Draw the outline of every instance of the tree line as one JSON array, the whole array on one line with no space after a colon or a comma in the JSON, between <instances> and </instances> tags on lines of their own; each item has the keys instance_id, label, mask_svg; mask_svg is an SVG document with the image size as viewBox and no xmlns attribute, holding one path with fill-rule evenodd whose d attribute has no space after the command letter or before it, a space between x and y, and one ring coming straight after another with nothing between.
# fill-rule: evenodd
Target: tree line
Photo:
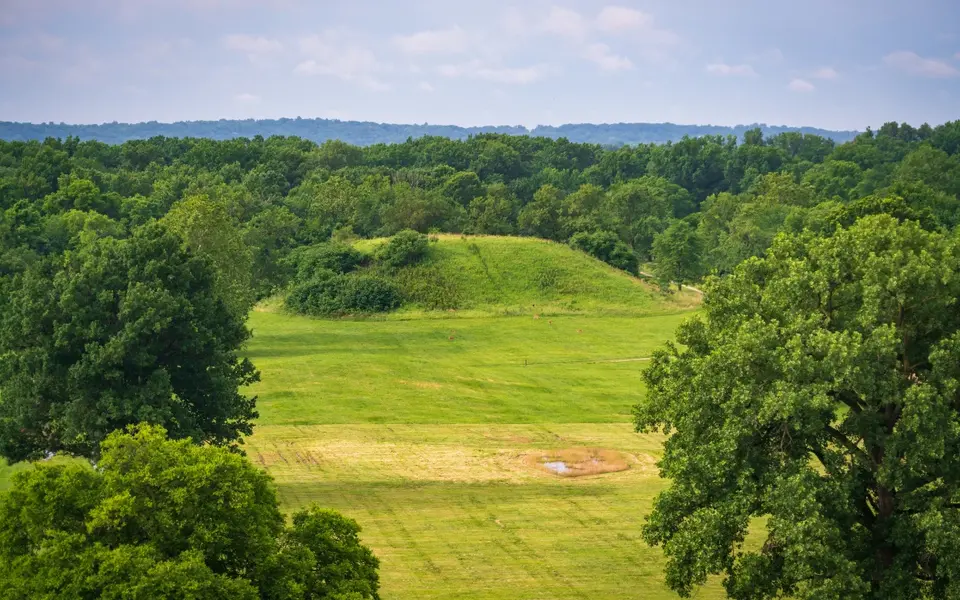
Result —
<instances>
[{"instance_id":1,"label":"tree line","mask_svg":"<svg viewBox=\"0 0 960 600\"><path fill-rule=\"evenodd\" d=\"M618 146L628 144L677 142L685 136L696 137L706 135L733 135L741 138L745 132L759 126L767 136L791 131L828 137L840 143L851 140L858 131L832 131L818 128L757 125L720 126L661 123L566 124L558 126L484 126L464 127L452 125L420 124L397 124L297 117L297 118L200 121L83 124L0 122L0 139L15 141L42 140L48 137L63 138L75 136L85 140L95 140L113 144L118 144L135 139L148 139L156 136L206 138L221 140L245 137L295 136L318 143L334 139L361 146L382 143L401 143L411 138L438 136L461 140L480 134L504 134L539 137L562 138L577 142Z\"/></svg>"},{"instance_id":2,"label":"tree line","mask_svg":"<svg viewBox=\"0 0 960 600\"><path fill-rule=\"evenodd\" d=\"M93 237L125 237L152 220L164 220L203 252L232 254L231 273L220 273L220 286L234 285L234 300L248 288L257 299L288 281L280 262L295 248L339 237L389 236L403 230L530 235L556 240L615 237L642 263L657 261L663 281L690 281L709 273L725 273L745 258L763 252L778 231L825 230L874 211L909 214L933 226L951 227L955 222L960 121L934 127L890 123L841 145L815 135L784 133L767 138L757 129L746 132L743 142L731 136L704 136L661 145L647 144L611 149L557 139L488 134L461 141L434 137L360 147L333 140L319 145L302 139L280 137L224 140L156 138L115 145L74 139L0 143L0 272L10 276L42 257L62 253ZM635 271L634 261L618 260L618 266Z\"/></svg>"}]
</instances>

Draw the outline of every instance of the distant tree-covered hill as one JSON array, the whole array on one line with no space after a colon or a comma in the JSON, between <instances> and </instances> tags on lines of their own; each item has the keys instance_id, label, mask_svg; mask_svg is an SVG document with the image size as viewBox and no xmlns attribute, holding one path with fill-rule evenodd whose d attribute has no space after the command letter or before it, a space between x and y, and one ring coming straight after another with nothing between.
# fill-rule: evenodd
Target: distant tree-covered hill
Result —
<instances>
[{"instance_id":1,"label":"distant tree-covered hill","mask_svg":"<svg viewBox=\"0 0 960 600\"><path fill-rule=\"evenodd\" d=\"M337 139L355 145L365 146L380 143L399 143L411 138L438 136L454 139L465 139L473 135L488 133L566 138L570 141L614 146L643 143L662 143L681 140L684 136L696 137L707 135L734 135L741 138L746 131L759 126L767 137L790 131L814 134L842 143L853 139L858 131L833 131L809 127L770 126L762 124L723 126L662 123L569 124L557 126L538 126L532 129L521 126L460 127L452 125L398 124L322 119L285 119L194 121L169 123L149 122L128 124L115 122L102 124L26 123L0 121L0 139L15 141L42 140L48 137L65 138L69 136L115 144L136 139L148 139L155 136L206 138L220 140L244 137L295 136L321 143L328 140Z\"/></svg>"}]
</instances>

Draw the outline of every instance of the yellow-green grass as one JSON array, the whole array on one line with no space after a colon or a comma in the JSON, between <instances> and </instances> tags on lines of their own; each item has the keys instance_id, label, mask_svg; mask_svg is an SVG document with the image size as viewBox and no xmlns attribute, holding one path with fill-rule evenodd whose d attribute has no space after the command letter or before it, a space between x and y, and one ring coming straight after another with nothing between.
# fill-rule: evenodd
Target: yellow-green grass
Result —
<instances>
[{"instance_id":1,"label":"yellow-green grass","mask_svg":"<svg viewBox=\"0 0 960 600\"><path fill-rule=\"evenodd\" d=\"M584 316L477 318L444 320L366 321L309 319L285 314L254 312L249 321L255 335L246 353L262 372L262 382L252 389L259 397L260 425L350 423L500 423L625 422L643 391L640 373L644 359L669 336L686 315L680 314L641 318Z\"/></svg>"},{"instance_id":2,"label":"yellow-green grass","mask_svg":"<svg viewBox=\"0 0 960 600\"><path fill-rule=\"evenodd\" d=\"M256 388L261 416L254 436L247 441L248 456L275 476L284 506L291 510L312 502L344 512L364 526L363 538L382 560L383 598L676 598L663 584L661 551L644 545L638 533L655 495L665 486L655 467L662 439L633 432L629 412L642 396L641 361L671 336L684 314L643 317L584 316L421 319L386 321L320 320L259 311L250 317L255 334L247 353L264 373ZM528 455L561 448L605 448L626 454L629 470L580 478L557 477L531 465ZM698 597L723 597L715 581Z\"/></svg>"},{"instance_id":3,"label":"yellow-green grass","mask_svg":"<svg viewBox=\"0 0 960 600\"><path fill-rule=\"evenodd\" d=\"M371 545L380 559L384 599L425 598L528 599L676 598L663 584L661 552L644 544L639 535L644 516L649 512L653 497L664 485L653 464L660 451L660 438L635 434L628 424L570 424L543 425L380 425L262 426L249 442L248 455L275 476L284 505L291 509L313 502L338 510L362 523L364 541ZM629 456L630 470L582 478L560 478L530 467L524 457L546 448L613 447ZM722 598L716 583L696 597Z\"/></svg>"}]
</instances>

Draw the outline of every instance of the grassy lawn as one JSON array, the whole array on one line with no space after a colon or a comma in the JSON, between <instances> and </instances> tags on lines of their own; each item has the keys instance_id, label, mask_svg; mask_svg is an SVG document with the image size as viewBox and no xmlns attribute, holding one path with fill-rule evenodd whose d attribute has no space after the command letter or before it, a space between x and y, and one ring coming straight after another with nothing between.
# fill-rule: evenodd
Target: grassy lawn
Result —
<instances>
[{"instance_id":1,"label":"grassy lawn","mask_svg":"<svg viewBox=\"0 0 960 600\"><path fill-rule=\"evenodd\" d=\"M260 424L399 423L504 423L621 422L629 420L630 408L644 392L639 374L645 357L670 336L685 314L641 318L580 316L437 319L394 321L328 321L256 311L249 320L255 334L247 353L262 372L262 382L253 389L259 396Z\"/></svg>"},{"instance_id":2,"label":"grassy lawn","mask_svg":"<svg viewBox=\"0 0 960 600\"><path fill-rule=\"evenodd\" d=\"M655 469L661 438L633 433L629 411L642 395L641 360L671 335L684 314L645 317L585 316L418 319L377 321L317 320L258 311L250 317L255 336L247 352L264 374L256 388L261 416L256 432L247 444L248 456L275 476L284 506L290 509L312 502L339 510L362 523L364 539L381 558L384 599L429 598L676 598L663 584L661 550L647 547L638 536L654 496L664 486ZM530 463L546 449L603 448L624 454L629 470L579 478L558 477ZM723 597L716 583L698 594L702 599Z\"/></svg>"}]
</instances>

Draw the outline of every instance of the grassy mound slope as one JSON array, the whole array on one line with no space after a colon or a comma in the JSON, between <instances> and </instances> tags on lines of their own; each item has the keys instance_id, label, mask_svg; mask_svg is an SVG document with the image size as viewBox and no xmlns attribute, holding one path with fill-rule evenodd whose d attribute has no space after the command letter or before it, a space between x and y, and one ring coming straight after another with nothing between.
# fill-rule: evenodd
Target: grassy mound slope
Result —
<instances>
[{"instance_id":1,"label":"grassy mound slope","mask_svg":"<svg viewBox=\"0 0 960 600\"><path fill-rule=\"evenodd\" d=\"M533 238L494 236L439 235L437 241L431 244L428 256L421 264L405 268L393 276L411 302L397 313L402 316L431 311L464 311L471 316L536 314L548 315L585 313L640 316L679 311L693 306L699 300L693 292L665 297L652 285L559 243ZM370 253L385 240L358 241L357 248Z\"/></svg>"}]
</instances>

